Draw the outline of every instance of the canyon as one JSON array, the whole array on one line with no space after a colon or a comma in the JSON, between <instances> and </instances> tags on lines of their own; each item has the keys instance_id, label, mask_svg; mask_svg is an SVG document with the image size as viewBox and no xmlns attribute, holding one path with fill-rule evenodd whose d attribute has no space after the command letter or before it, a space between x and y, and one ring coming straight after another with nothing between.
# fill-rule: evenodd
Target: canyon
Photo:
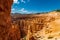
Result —
<instances>
[{"instance_id":1,"label":"canyon","mask_svg":"<svg viewBox=\"0 0 60 40\"><path fill-rule=\"evenodd\" d=\"M0 0L0 40L60 40L60 12L58 11L54 11L45 13L35 14L11 14L11 7L13 3L13 0L3 0L5 1Z\"/></svg>"}]
</instances>

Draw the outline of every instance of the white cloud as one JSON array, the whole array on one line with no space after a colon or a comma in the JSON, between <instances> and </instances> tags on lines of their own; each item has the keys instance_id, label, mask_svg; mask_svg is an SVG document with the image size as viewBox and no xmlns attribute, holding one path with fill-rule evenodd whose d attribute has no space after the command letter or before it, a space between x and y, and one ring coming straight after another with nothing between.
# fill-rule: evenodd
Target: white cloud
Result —
<instances>
[{"instance_id":1,"label":"white cloud","mask_svg":"<svg viewBox=\"0 0 60 40\"><path fill-rule=\"evenodd\" d=\"M18 5L19 1L17 0L13 0L15 4L16 2Z\"/></svg>"},{"instance_id":2,"label":"white cloud","mask_svg":"<svg viewBox=\"0 0 60 40\"><path fill-rule=\"evenodd\" d=\"M11 11L11 13L15 13L15 8L12 8Z\"/></svg>"},{"instance_id":3,"label":"white cloud","mask_svg":"<svg viewBox=\"0 0 60 40\"><path fill-rule=\"evenodd\" d=\"M24 9L23 7L22 9L18 10L22 13L32 13L30 12L29 11Z\"/></svg>"},{"instance_id":4,"label":"white cloud","mask_svg":"<svg viewBox=\"0 0 60 40\"><path fill-rule=\"evenodd\" d=\"M16 9L12 8L11 11L12 9L12 11Z\"/></svg>"},{"instance_id":5,"label":"white cloud","mask_svg":"<svg viewBox=\"0 0 60 40\"><path fill-rule=\"evenodd\" d=\"M12 0L14 1L14 3L18 4L21 3L17 0ZM26 0L21 0L22 3L30 2L30 0L24 1Z\"/></svg>"},{"instance_id":6,"label":"white cloud","mask_svg":"<svg viewBox=\"0 0 60 40\"><path fill-rule=\"evenodd\" d=\"M19 11L24 12L29 12L23 8Z\"/></svg>"},{"instance_id":7,"label":"white cloud","mask_svg":"<svg viewBox=\"0 0 60 40\"><path fill-rule=\"evenodd\" d=\"M22 3L30 2L30 0L26 0L25 2L25 0L21 0Z\"/></svg>"},{"instance_id":8,"label":"white cloud","mask_svg":"<svg viewBox=\"0 0 60 40\"><path fill-rule=\"evenodd\" d=\"M11 13L24 13L28 14L29 13L33 13L27 10L24 9L26 8L21 8L20 10L13 8L11 9Z\"/></svg>"},{"instance_id":9,"label":"white cloud","mask_svg":"<svg viewBox=\"0 0 60 40\"><path fill-rule=\"evenodd\" d=\"M21 2L26 3L24 0L21 0Z\"/></svg>"}]
</instances>

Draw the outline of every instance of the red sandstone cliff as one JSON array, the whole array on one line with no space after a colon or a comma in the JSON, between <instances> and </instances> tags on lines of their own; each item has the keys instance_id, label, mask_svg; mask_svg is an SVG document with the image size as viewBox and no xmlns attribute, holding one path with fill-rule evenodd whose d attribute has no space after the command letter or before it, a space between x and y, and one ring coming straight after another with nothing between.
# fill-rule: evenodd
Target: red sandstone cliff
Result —
<instances>
[{"instance_id":1,"label":"red sandstone cliff","mask_svg":"<svg viewBox=\"0 0 60 40\"><path fill-rule=\"evenodd\" d=\"M18 27L15 28L14 25L11 24L12 20L11 22L11 17L10 13L11 11L11 7L13 3L13 0L0 0L0 40L20 40L20 31Z\"/></svg>"}]
</instances>

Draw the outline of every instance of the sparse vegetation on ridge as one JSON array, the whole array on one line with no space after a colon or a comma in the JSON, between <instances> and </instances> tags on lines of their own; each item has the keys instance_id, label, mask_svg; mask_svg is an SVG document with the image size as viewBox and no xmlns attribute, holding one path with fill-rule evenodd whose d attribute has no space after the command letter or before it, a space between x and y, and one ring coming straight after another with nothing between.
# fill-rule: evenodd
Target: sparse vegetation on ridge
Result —
<instances>
[{"instance_id":1,"label":"sparse vegetation on ridge","mask_svg":"<svg viewBox=\"0 0 60 40\"><path fill-rule=\"evenodd\" d=\"M60 10L56 10L56 12L60 12Z\"/></svg>"}]
</instances>

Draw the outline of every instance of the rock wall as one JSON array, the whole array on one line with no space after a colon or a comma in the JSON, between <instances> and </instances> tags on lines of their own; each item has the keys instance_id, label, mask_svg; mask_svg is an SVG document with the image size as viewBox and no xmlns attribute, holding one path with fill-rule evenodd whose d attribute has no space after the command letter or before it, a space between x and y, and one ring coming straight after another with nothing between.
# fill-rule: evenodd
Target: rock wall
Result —
<instances>
[{"instance_id":1,"label":"rock wall","mask_svg":"<svg viewBox=\"0 0 60 40\"><path fill-rule=\"evenodd\" d=\"M13 3L13 0L0 0L0 40L20 40L20 31L18 27L16 29L14 25L12 25L11 17L10 13L11 15L11 7Z\"/></svg>"}]
</instances>

